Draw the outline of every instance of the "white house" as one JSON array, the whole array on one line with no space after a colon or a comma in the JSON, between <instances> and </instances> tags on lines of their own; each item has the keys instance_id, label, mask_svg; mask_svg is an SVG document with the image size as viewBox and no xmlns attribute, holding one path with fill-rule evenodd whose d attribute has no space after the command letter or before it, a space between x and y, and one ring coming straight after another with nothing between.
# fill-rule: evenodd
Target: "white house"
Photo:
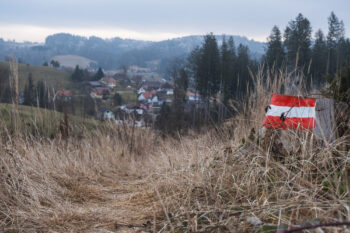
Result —
<instances>
[{"instance_id":1,"label":"white house","mask_svg":"<svg viewBox=\"0 0 350 233\"><path fill-rule=\"evenodd\" d=\"M138 96L138 100L139 102L147 100L143 94L141 94Z\"/></svg>"},{"instance_id":2,"label":"white house","mask_svg":"<svg viewBox=\"0 0 350 233\"><path fill-rule=\"evenodd\" d=\"M167 89L166 91L166 95L173 95L174 93L173 89Z\"/></svg>"},{"instance_id":3,"label":"white house","mask_svg":"<svg viewBox=\"0 0 350 233\"><path fill-rule=\"evenodd\" d=\"M154 104L159 102L158 98L155 94L155 96L152 97L154 98L149 99L148 102Z\"/></svg>"},{"instance_id":4,"label":"white house","mask_svg":"<svg viewBox=\"0 0 350 233\"><path fill-rule=\"evenodd\" d=\"M144 110L139 108L137 109L136 110L137 114L142 115L143 115Z\"/></svg>"},{"instance_id":5,"label":"white house","mask_svg":"<svg viewBox=\"0 0 350 233\"><path fill-rule=\"evenodd\" d=\"M100 80L101 84L102 84L108 87L112 88L116 87L116 80L112 77L104 77Z\"/></svg>"},{"instance_id":6,"label":"white house","mask_svg":"<svg viewBox=\"0 0 350 233\"><path fill-rule=\"evenodd\" d=\"M150 102L150 100L152 100L156 94L156 91L152 91L150 92L142 92L138 97L138 101L140 102L145 101Z\"/></svg>"},{"instance_id":7,"label":"white house","mask_svg":"<svg viewBox=\"0 0 350 233\"><path fill-rule=\"evenodd\" d=\"M104 113L103 111L103 119L106 120L114 120L115 119L115 115L112 111L108 110L107 109Z\"/></svg>"},{"instance_id":8,"label":"white house","mask_svg":"<svg viewBox=\"0 0 350 233\"><path fill-rule=\"evenodd\" d=\"M105 106L100 108L99 109L97 115L100 120L114 120L115 118L115 114L110 110L106 107Z\"/></svg>"},{"instance_id":9,"label":"white house","mask_svg":"<svg viewBox=\"0 0 350 233\"><path fill-rule=\"evenodd\" d=\"M138 90L137 89L137 94L141 94L147 91L142 87Z\"/></svg>"}]
</instances>

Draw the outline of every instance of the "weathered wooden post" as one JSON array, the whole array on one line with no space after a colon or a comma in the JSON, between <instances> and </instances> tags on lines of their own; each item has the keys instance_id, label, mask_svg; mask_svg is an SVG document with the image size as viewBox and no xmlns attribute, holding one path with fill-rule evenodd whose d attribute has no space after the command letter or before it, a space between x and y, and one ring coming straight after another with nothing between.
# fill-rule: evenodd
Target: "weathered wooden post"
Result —
<instances>
[{"instance_id":1,"label":"weathered wooden post","mask_svg":"<svg viewBox=\"0 0 350 233\"><path fill-rule=\"evenodd\" d=\"M315 127L313 131L314 135L319 139L321 139L329 143L334 141L337 137L337 129L335 115L335 103L333 99L325 98L318 98L320 99L316 99L316 122Z\"/></svg>"}]
</instances>

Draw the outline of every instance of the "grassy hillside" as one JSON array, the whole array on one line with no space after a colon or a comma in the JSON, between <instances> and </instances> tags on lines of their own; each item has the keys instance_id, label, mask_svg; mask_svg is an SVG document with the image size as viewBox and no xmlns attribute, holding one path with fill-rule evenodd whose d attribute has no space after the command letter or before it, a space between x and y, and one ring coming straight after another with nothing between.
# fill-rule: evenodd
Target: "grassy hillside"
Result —
<instances>
[{"instance_id":1,"label":"grassy hillside","mask_svg":"<svg viewBox=\"0 0 350 233\"><path fill-rule=\"evenodd\" d=\"M54 137L62 133L62 128L67 122L68 128L68 134L75 136L81 133L85 132L89 132L101 126L102 126L100 122L91 118L83 118L73 115L69 115L65 122L64 114L56 111L50 110L34 107L18 105L17 113L11 104L0 104L0 114L1 118L0 123L0 128L6 131L13 132L16 127L20 133L24 135L34 135L43 136Z\"/></svg>"},{"instance_id":2,"label":"grassy hillside","mask_svg":"<svg viewBox=\"0 0 350 233\"><path fill-rule=\"evenodd\" d=\"M24 91L24 87L27 82L29 73L32 73L32 76L35 83L40 80L44 81L48 86L54 87L57 89L66 88L70 86L71 86L71 82L70 78L71 74L70 72L43 66L35 66L23 64L19 64L19 87L20 91ZM0 67L3 66L9 66L9 64L5 62L0 62Z\"/></svg>"},{"instance_id":3,"label":"grassy hillside","mask_svg":"<svg viewBox=\"0 0 350 233\"><path fill-rule=\"evenodd\" d=\"M271 93L291 94L284 87L289 84L283 76L286 72L280 72L274 77L256 77L256 92L242 103L243 107L238 115L214 129L209 128L199 133L191 132L187 135L176 138L162 138L155 131L111 124L108 128L99 128L90 134L82 133L83 137L69 137L65 140L45 138L38 139L24 136L2 136L0 142L0 229L5 232L199 232L301 232L297 231L282 231L282 229L319 224L350 221L350 185L349 134L339 137L331 143L316 138L311 131L283 131L277 130L265 135L253 133L259 131ZM313 232L347 232L344 226L330 226ZM22 108L23 114L30 109ZM51 124L56 122L52 120L44 124Z\"/></svg>"}]
</instances>

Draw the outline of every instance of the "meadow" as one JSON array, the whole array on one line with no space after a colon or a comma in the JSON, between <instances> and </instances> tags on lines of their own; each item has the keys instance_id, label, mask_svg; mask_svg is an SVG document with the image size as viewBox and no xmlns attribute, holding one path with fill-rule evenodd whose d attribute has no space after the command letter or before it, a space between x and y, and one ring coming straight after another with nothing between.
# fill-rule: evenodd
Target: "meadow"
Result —
<instances>
[{"instance_id":1,"label":"meadow","mask_svg":"<svg viewBox=\"0 0 350 233\"><path fill-rule=\"evenodd\" d=\"M25 86L27 83L29 74L31 73L33 78L33 82L36 83L40 80L44 82L47 86L51 87L55 87L57 89L62 89L67 88L72 86L72 82L70 78L71 72L66 71L53 68L45 66L38 66L23 64L18 64L19 84L19 91L23 91ZM0 62L0 67L9 67L9 62Z\"/></svg>"}]
</instances>

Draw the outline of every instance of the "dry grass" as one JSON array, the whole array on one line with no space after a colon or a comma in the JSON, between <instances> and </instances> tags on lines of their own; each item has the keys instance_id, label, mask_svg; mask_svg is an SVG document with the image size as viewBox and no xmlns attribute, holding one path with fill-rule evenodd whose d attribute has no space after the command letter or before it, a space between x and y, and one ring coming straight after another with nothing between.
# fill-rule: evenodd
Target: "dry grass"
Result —
<instances>
[{"instance_id":1,"label":"dry grass","mask_svg":"<svg viewBox=\"0 0 350 233\"><path fill-rule=\"evenodd\" d=\"M144 218L148 216L153 216L153 202L157 201L149 186L140 174L144 174L142 167L143 154L131 156L126 154L129 149L128 145L120 143L119 138L97 133L92 136L84 139L52 140L27 140L18 138L1 145L0 169L0 226L2 231L35 231L39 230L46 232L50 230L62 232L70 231L77 232L102 228L113 230L120 225L138 224L142 225ZM143 146L144 153L148 153L151 148L152 143L148 143L149 147ZM147 132L141 132L144 138L151 138ZM139 132L134 132L137 137Z\"/></svg>"},{"instance_id":2,"label":"dry grass","mask_svg":"<svg viewBox=\"0 0 350 233\"><path fill-rule=\"evenodd\" d=\"M312 223L317 221L326 222L350 220L350 153L344 147L350 140L345 136L331 143L321 142L307 132L276 132L273 139L264 143L251 133L253 127L256 133L264 116L264 109L272 92L284 93L293 92L286 84L287 80L285 73L281 72L265 78L261 73L256 76L257 82L256 91L240 114L219 128L210 130L200 135L192 134L176 139L160 139L153 131L126 127L109 126L108 132L100 133L96 132L82 139L70 138L66 140L44 138L40 139L16 138L4 139L0 147L0 231L9 232L135 232L139 231L152 232L189 232L193 231L214 232L255 232L263 225L292 226L307 222ZM289 151L282 151L278 141L289 141ZM247 221L250 216L260 220L262 224L255 226ZM333 231L345 232L344 228L327 228Z\"/></svg>"}]
</instances>

